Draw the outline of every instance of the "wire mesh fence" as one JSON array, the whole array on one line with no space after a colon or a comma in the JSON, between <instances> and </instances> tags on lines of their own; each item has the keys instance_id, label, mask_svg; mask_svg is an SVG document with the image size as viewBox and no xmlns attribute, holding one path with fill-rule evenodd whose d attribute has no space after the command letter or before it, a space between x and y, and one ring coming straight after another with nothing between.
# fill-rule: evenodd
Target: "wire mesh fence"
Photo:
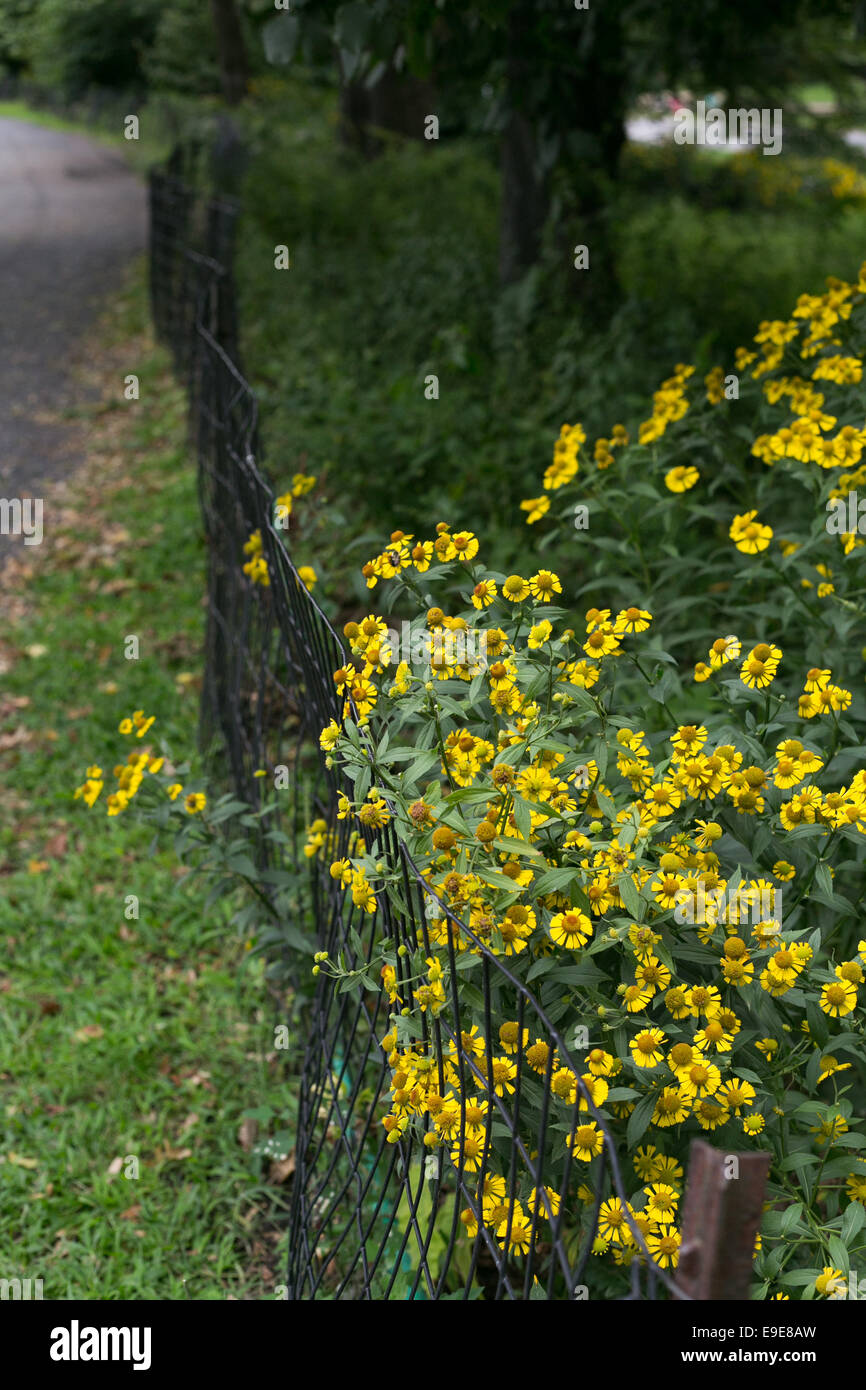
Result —
<instances>
[{"instance_id":1,"label":"wire mesh fence","mask_svg":"<svg viewBox=\"0 0 866 1390\"><path fill-rule=\"evenodd\" d=\"M425 882L392 823L374 832L339 809L340 775L319 753L318 731L343 715L332 673L347 660L341 641L300 578L275 521L274 494L263 465L255 397L239 366L236 304L231 261L238 208L232 201L195 195L178 162L150 177L151 292L154 323L188 386L208 556L208 609L202 731L204 745L217 748L239 798L255 806L262 786L255 771L282 762L293 766L296 799L283 816L296 831L311 814L317 823L309 870L309 913L317 946L357 975L354 990L321 975L306 1019L307 1041L301 1078L287 1284L291 1299L534 1299L688 1297L675 1281L670 1252L647 1244L648 1229L631 1206L635 1176L621 1164L608 1121L595 1102L585 1036L564 1037L530 989ZM328 870L359 844L387 865L387 887L376 892L375 911L362 911ZM437 1014L402 1007L413 998L409 961L420 946L429 956L435 942L447 955L447 998ZM270 577L267 587L251 583L242 570L244 542L258 528ZM457 989L461 962L474 960L473 987ZM273 847L261 832L254 847L260 863L269 864ZM374 972L384 949L395 966L385 980ZM614 1265L593 1259L598 1239L614 1253ZM554 1077L571 1077L569 1087L554 1089ZM375 752L375 723L365 736Z\"/></svg>"}]
</instances>

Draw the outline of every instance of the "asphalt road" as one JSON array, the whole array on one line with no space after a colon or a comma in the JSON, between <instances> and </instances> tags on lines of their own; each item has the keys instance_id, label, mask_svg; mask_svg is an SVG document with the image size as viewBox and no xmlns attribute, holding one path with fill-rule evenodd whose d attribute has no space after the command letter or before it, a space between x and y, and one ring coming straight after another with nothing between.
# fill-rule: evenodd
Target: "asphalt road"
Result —
<instances>
[{"instance_id":1,"label":"asphalt road","mask_svg":"<svg viewBox=\"0 0 866 1390\"><path fill-rule=\"evenodd\" d=\"M124 269L146 243L146 196L144 186L131 174L120 155L77 135L65 134L20 121L0 117L0 498L35 495L46 482L46 512L51 482L76 466L80 446L71 443L62 424L47 422L45 415L76 405L71 371L81 334L122 279ZM0 546L19 544L0 536ZM129 370L119 363L120 379Z\"/></svg>"}]
</instances>

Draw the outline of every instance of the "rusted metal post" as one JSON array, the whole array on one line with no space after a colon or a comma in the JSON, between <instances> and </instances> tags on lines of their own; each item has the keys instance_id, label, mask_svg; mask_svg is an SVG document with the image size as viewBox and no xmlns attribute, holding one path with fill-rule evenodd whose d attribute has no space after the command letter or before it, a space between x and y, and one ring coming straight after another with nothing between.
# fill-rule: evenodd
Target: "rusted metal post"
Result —
<instances>
[{"instance_id":1,"label":"rusted metal post","mask_svg":"<svg viewBox=\"0 0 866 1390\"><path fill-rule=\"evenodd\" d=\"M687 1295L696 1300L745 1300L749 1297L756 1234L760 1225L766 1182L772 1155L765 1152L732 1154L717 1150L702 1140L693 1140L690 1152L682 1226L682 1240L676 1281Z\"/></svg>"}]
</instances>

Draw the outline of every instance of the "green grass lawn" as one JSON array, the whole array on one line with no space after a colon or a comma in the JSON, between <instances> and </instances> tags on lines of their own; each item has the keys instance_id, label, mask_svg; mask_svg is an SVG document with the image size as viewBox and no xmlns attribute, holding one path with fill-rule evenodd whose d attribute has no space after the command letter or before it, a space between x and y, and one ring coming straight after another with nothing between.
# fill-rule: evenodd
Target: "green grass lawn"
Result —
<instances>
[{"instance_id":1,"label":"green grass lawn","mask_svg":"<svg viewBox=\"0 0 866 1390\"><path fill-rule=\"evenodd\" d=\"M164 743L178 763L194 752L203 615L204 554L182 394L145 331L146 301L140 277L93 339L90 373L113 392L118 358L141 378L140 402L107 395L69 427L85 432L89 465L58 508L48 497L45 541L3 585L4 624L0 658L0 1095L4 1122L0 1153L0 1277L42 1278L45 1299L260 1298L282 1282L288 1162L274 1177L248 1131L238 1137L245 1111L255 1110L259 1143L269 1136L287 1152L292 1124L285 1058L274 1051L274 1026L283 1016L265 984L263 962L228 924L229 908L203 910L202 885L184 877L168 844L151 855L149 831L71 798L87 764L96 760L108 769L128 751L116 725L135 707L157 716L149 737L155 755ZM124 660L122 639L133 632L140 638L140 660Z\"/></svg>"}]
</instances>

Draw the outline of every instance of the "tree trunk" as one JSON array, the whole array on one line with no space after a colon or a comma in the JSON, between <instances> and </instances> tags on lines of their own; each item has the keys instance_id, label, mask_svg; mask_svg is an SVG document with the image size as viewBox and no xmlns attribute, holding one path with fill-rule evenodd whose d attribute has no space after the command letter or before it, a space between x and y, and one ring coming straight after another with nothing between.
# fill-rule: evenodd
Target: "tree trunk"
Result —
<instances>
[{"instance_id":1,"label":"tree trunk","mask_svg":"<svg viewBox=\"0 0 866 1390\"><path fill-rule=\"evenodd\" d=\"M546 183L537 170L536 147L532 126L520 112L512 111L501 139L501 182L499 270L501 284L506 285L519 280L538 259L541 235L549 209L549 198Z\"/></svg>"},{"instance_id":2,"label":"tree trunk","mask_svg":"<svg viewBox=\"0 0 866 1390\"><path fill-rule=\"evenodd\" d=\"M620 156L625 140L625 121L627 100L622 18L615 4L589 10L593 26L592 41L587 45L585 65L573 87L573 98L566 112L572 134L572 147L563 163L564 182L575 206L569 210L569 265L573 265L573 246L586 245L589 250L589 271L571 270L574 287L580 301L594 318L606 321L622 297L611 225L611 202L616 183Z\"/></svg>"},{"instance_id":3,"label":"tree trunk","mask_svg":"<svg viewBox=\"0 0 866 1390\"><path fill-rule=\"evenodd\" d=\"M509 114L500 144L501 189L499 267L501 284L509 284L520 279L538 258L542 231L549 211L549 192L547 180L540 171L533 113L525 109L525 97L531 82L531 35L534 18L531 4L521 3L515 5L509 17L506 44L506 101Z\"/></svg>"},{"instance_id":4,"label":"tree trunk","mask_svg":"<svg viewBox=\"0 0 866 1390\"><path fill-rule=\"evenodd\" d=\"M231 106L239 104L247 93L249 82L249 68L242 29L235 0L210 0L223 93L227 104Z\"/></svg>"},{"instance_id":5,"label":"tree trunk","mask_svg":"<svg viewBox=\"0 0 866 1390\"><path fill-rule=\"evenodd\" d=\"M389 65L378 82L370 91L370 122L372 126L418 140L423 139L425 116L435 113L433 88L430 83L406 72L399 72Z\"/></svg>"},{"instance_id":6,"label":"tree trunk","mask_svg":"<svg viewBox=\"0 0 866 1390\"><path fill-rule=\"evenodd\" d=\"M367 87L363 81L346 80L341 76L339 103L340 116L339 133L343 144L360 151L367 159L380 154L385 144L376 131L386 131L414 139L423 139L425 116L435 113L435 95L431 84L408 73L398 72L389 64L374 87Z\"/></svg>"}]
</instances>

